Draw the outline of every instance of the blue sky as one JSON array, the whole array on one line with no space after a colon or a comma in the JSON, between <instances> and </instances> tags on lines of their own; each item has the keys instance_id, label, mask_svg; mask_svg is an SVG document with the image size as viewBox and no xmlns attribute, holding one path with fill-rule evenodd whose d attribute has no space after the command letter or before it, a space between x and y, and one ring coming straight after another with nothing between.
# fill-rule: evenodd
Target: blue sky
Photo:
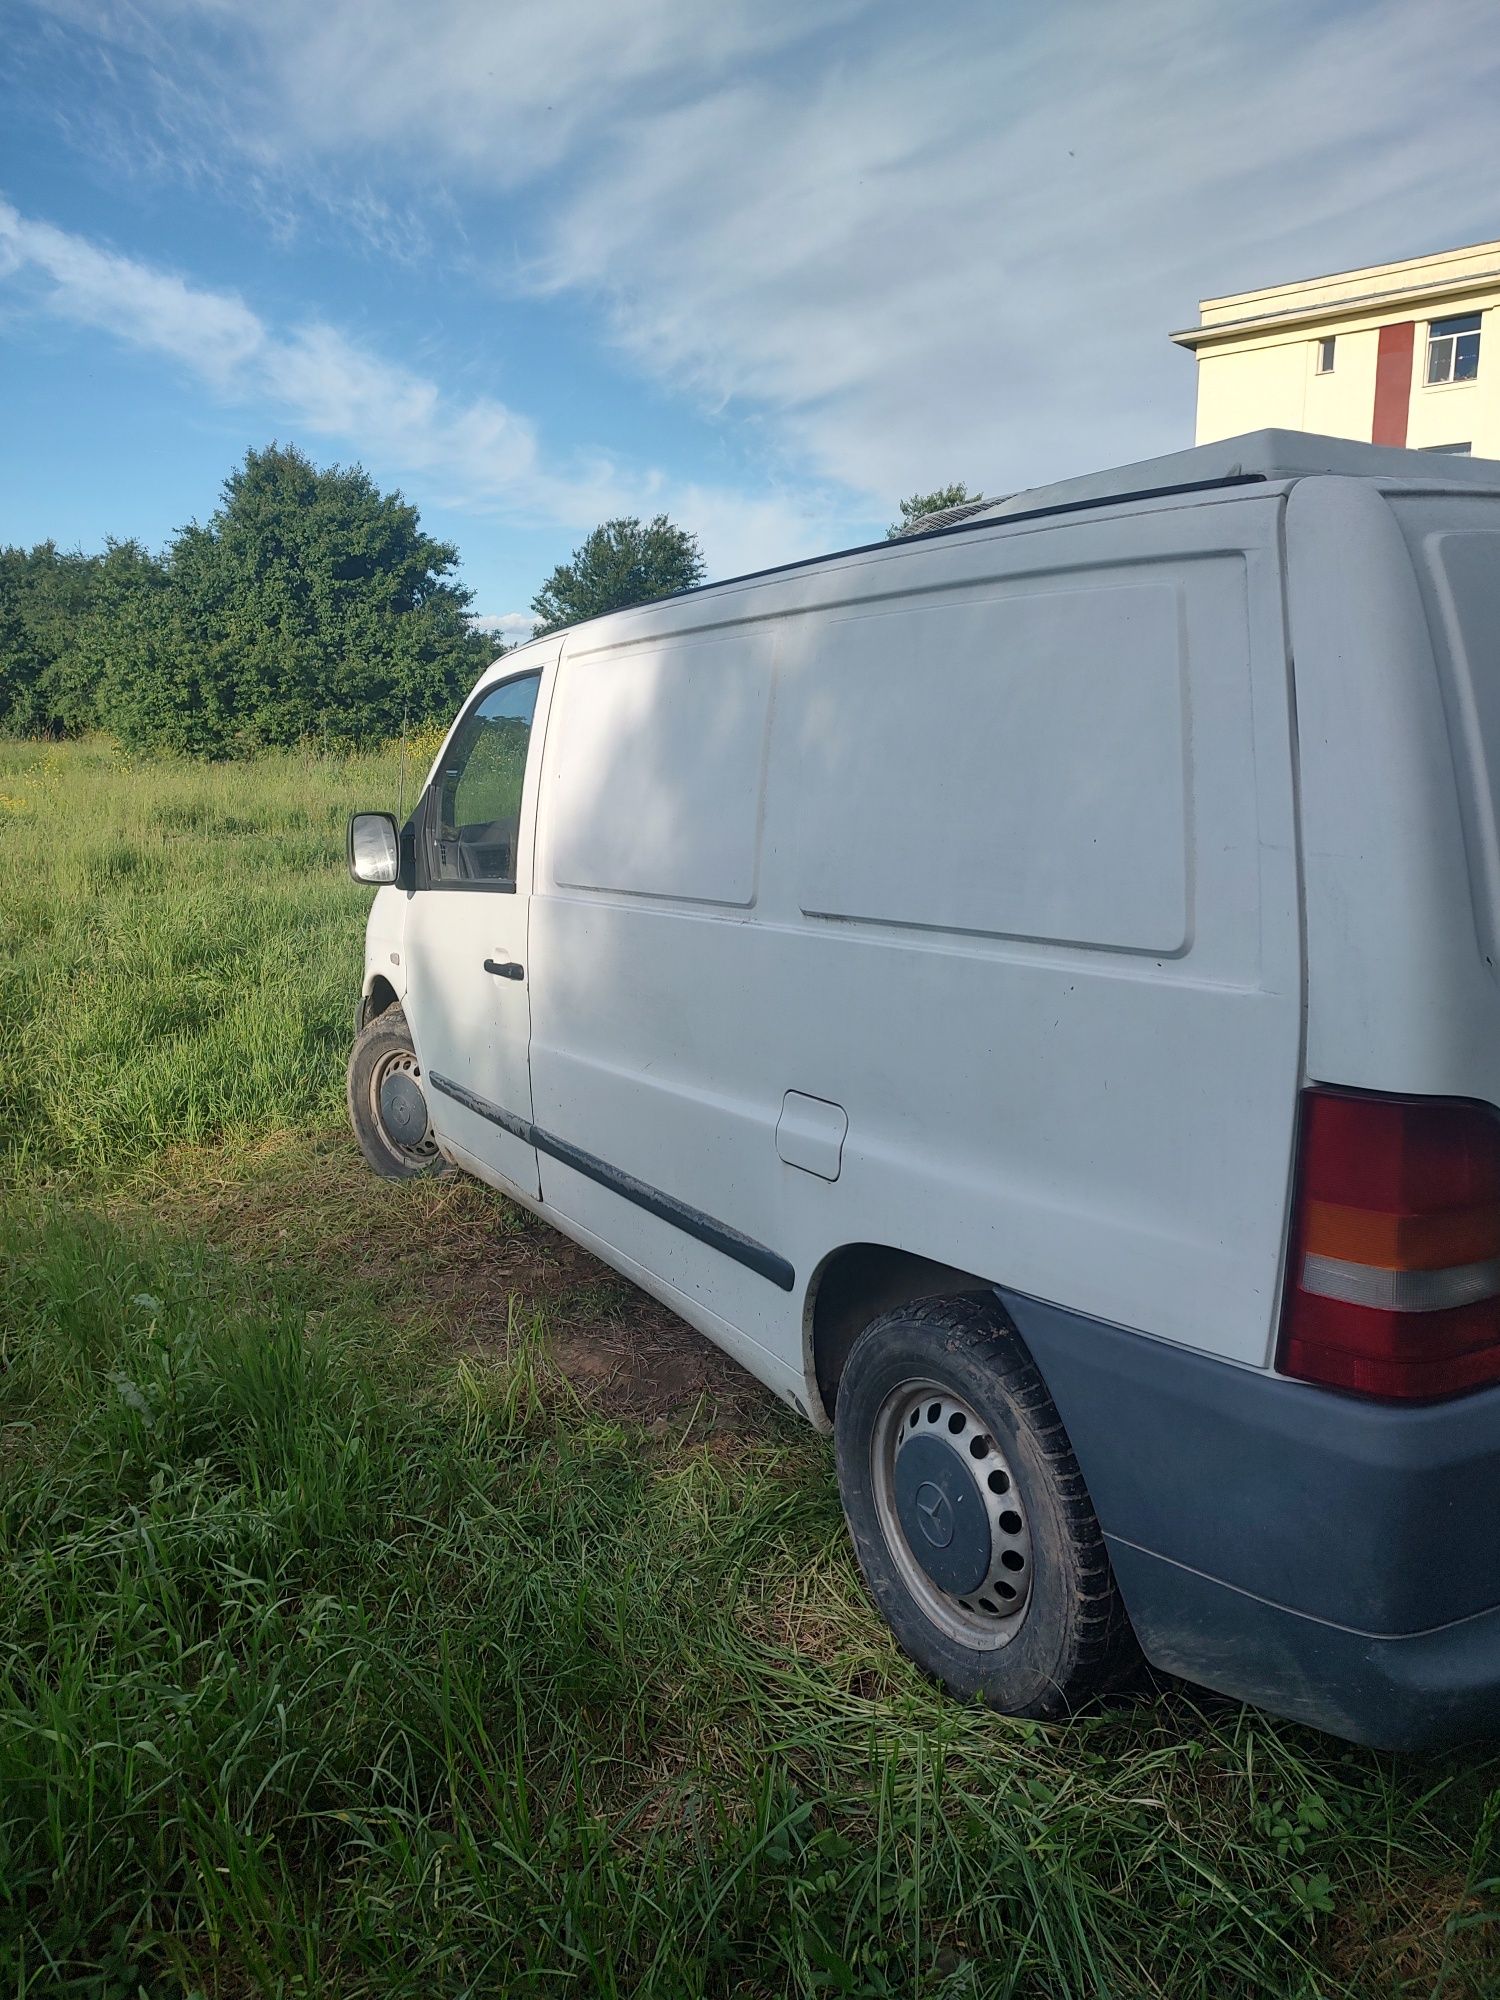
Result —
<instances>
[{"instance_id":1,"label":"blue sky","mask_svg":"<svg viewBox=\"0 0 1500 2000\"><path fill-rule=\"evenodd\" d=\"M1191 442L1193 366L1164 336L1195 319L1198 297L1500 235L1500 16L1491 0L1060 0L1048 7L975 0L367 0L9 0L0 52L0 540L97 547L109 532L154 544L213 508L221 479L250 445L293 439L322 462L358 460L460 548L477 610L514 637L540 580L601 517L664 510L699 533L714 576L880 533L904 493L955 478L997 492Z\"/></svg>"}]
</instances>

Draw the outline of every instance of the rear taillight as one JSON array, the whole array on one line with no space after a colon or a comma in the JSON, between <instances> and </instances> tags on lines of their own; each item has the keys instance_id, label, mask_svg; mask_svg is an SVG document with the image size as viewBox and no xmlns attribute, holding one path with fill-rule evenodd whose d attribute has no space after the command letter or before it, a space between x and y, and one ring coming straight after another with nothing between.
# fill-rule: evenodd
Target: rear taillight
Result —
<instances>
[{"instance_id":1,"label":"rear taillight","mask_svg":"<svg viewBox=\"0 0 1500 2000\"><path fill-rule=\"evenodd\" d=\"M1303 1094L1298 1196L1279 1358L1280 1369L1305 1381L1386 1398L1409 1400L1440 1398L1500 1380L1500 1118L1476 1104L1438 1100L1393 1101L1314 1088Z\"/></svg>"}]
</instances>

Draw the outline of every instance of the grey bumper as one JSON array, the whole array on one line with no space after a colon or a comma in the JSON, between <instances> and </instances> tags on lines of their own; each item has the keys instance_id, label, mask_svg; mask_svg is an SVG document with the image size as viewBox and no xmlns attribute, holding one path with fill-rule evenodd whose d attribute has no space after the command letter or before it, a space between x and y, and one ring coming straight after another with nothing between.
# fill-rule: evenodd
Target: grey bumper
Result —
<instances>
[{"instance_id":1,"label":"grey bumper","mask_svg":"<svg viewBox=\"0 0 1500 2000\"><path fill-rule=\"evenodd\" d=\"M1001 1294L1050 1389L1078 1457L1137 1636L1149 1661L1165 1670L1356 1741L1392 1748L1425 1748L1500 1731L1500 1389L1432 1405L1396 1407L1330 1392L1230 1364L1020 1296Z\"/></svg>"}]
</instances>

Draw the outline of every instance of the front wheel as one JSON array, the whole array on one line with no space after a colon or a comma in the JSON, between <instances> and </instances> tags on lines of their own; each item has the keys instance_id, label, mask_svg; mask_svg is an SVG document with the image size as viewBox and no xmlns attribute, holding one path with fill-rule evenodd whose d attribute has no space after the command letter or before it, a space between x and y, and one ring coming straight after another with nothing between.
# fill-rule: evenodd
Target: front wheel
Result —
<instances>
[{"instance_id":1,"label":"front wheel","mask_svg":"<svg viewBox=\"0 0 1500 2000\"><path fill-rule=\"evenodd\" d=\"M366 1162L382 1178L397 1181L448 1171L431 1130L419 1064L405 1017L399 1008L393 1007L369 1021L357 1036L348 1064L347 1099L350 1121Z\"/></svg>"},{"instance_id":2,"label":"front wheel","mask_svg":"<svg viewBox=\"0 0 1500 2000\"><path fill-rule=\"evenodd\" d=\"M1107 1683L1130 1641L1100 1528L1067 1437L1036 1368L991 1293L928 1300L893 1310L869 1325L851 1351L839 1387L835 1417L837 1470L844 1508L865 1581L905 1653L952 1692L1008 1713L1044 1719L1065 1714Z\"/></svg>"}]
</instances>

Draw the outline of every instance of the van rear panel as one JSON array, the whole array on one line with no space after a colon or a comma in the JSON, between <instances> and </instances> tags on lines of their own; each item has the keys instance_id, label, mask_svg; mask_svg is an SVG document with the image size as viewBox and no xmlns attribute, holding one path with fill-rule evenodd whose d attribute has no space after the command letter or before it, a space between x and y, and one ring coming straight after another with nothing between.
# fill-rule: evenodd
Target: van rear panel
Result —
<instances>
[{"instance_id":1,"label":"van rear panel","mask_svg":"<svg viewBox=\"0 0 1500 2000\"><path fill-rule=\"evenodd\" d=\"M1006 1295L1076 1448L1138 1638L1154 1664L1365 1742L1415 1748L1493 1731L1500 1719L1500 1386L1414 1403L1357 1395L1172 1349L1031 1298ZM1295 754L1306 964L1305 1082L1393 1097L1466 1099L1500 1107L1500 495L1332 475L1300 478L1286 501L1287 612L1297 735Z\"/></svg>"},{"instance_id":2,"label":"van rear panel","mask_svg":"<svg viewBox=\"0 0 1500 2000\"><path fill-rule=\"evenodd\" d=\"M1496 825L1500 756L1500 659L1495 648L1500 495L1432 492L1340 477L1299 480L1286 507L1288 591L1296 703L1307 976L1307 1072L1312 1081L1393 1094L1465 1097L1500 1104L1500 845Z\"/></svg>"}]
</instances>

